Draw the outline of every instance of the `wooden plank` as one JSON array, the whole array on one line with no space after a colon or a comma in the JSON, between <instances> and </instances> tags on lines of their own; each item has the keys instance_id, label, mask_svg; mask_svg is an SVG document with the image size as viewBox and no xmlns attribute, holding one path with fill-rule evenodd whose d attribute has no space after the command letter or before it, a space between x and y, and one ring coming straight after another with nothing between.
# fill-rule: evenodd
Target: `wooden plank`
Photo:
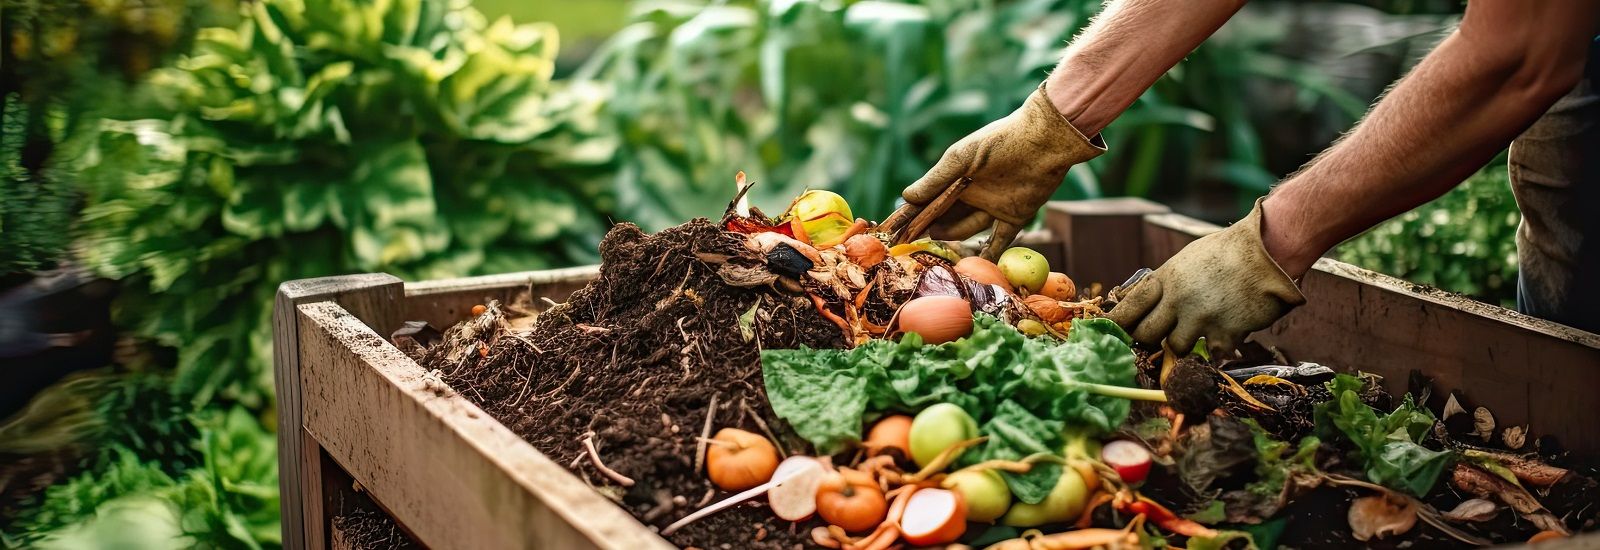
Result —
<instances>
[{"instance_id":1,"label":"wooden plank","mask_svg":"<svg viewBox=\"0 0 1600 550\"><path fill-rule=\"evenodd\" d=\"M1072 278L1079 288L1088 289L1097 282L1107 289L1121 283L1139 268L1147 265L1142 253L1143 215L1168 212L1165 206L1141 199L1120 198L1083 201L1060 201L1048 203L1046 207L1045 227L1063 242L1063 262L1051 264Z\"/></svg>"},{"instance_id":2,"label":"wooden plank","mask_svg":"<svg viewBox=\"0 0 1600 550\"><path fill-rule=\"evenodd\" d=\"M306 358L302 371L306 426L332 457L423 544L444 548L611 548L637 550L671 547L667 542L474 405L423 372L422 368L339 306L325 302L299 305L301 354Z\"/></svg>"},{"instance_id":3,"label":"wooden plank","mask_svg":"<svg viewBox=\"0 0 1600 550\"><path fill-rule=\"evenodd\" d=\"M561 269L535 271L407 283L405 288L404 320L425 320L441 330L466 318L473 305L486 303L492 299L510 303L519 293L529 292L536 301L541 296L560 302L598 276L600 267L592 265Z\"/></svg>"},{"instance_id":4,"label":"wooden plank","mask_svg":"<svg viewBox=\"0 0 1600 550\"><path fill-rule=\"evenodd\" d=\"M1600 452L1600 431L1577 419L1600 418L1600 400L1592 396L1600 384L1600 336L1458 295L1414 284L1324 257L1301 282L1309 301L1267 330L1253 334L1254 340L1279 347L1298 360L1323 362L1336 367L1382 374L1390 392L1403 392L1413 369L1433 378L1439 390L1457 392L1472 403L1490 408L1501 426L1528 425L1534 435L1553 434L1569 449L1587 453ZM1145 261L1154 267L1199 236L1217 230L1214 226L1175 214L1147 216L1144 234Z\"/></svg>"},{"instance_id":5,"label":"wooden plank","mask_svg":"<svg viewBox=\"0 0 1600 550\"><path fill-rule=\"evenodd\" d=\"M280 502L284 548L291 550L325 547L324 518L318 481L320 475L315 469L319 449L315 447L315 442L304 437L301 429L303 416L300 382L301 357L298 340L298 315L295 308L304 303L333 300L370 326L396 328L400 321L398 309L403 295L402 283L398 278L385 274L362 274L292 281L281 284L274 303L274 379L277 397L280 480Z\"/></svg>"}]
</instances>

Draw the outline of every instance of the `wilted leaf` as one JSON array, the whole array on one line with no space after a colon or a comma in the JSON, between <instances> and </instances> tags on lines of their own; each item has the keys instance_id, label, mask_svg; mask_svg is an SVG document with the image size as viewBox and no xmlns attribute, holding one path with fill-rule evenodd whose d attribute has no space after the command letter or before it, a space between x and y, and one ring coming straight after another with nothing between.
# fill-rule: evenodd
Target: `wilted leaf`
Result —
<instances>
[{"instance_id":1,"label":"wilted leaf","mask_svg":"<svg viewBox=\"0 0 1600 550\"><path fill-rule=\"evenodd\" d=\"M1381 539L1391 535L1406 534L1417 522L1417 510L1414 502L1408 499L1397 501L1384 495L1376 495L1359 498L1352 502L1347 515L1348 522L1354 537L1361 542L1374 538Z\"/></svg>"},{"instance_id":2,"label":"wilted leaf","mask_svg":"<svg viewBox=\"0 0 1600 550\"><path fill-rule=\"evenodd\" d=\"M1492 413L1486 407L1478 407L1473 411L1474 431L1468 434L1480 437L1484 441L1488 442L1494 433L1496 424Z\"/></svg>"},{"instance_id":3,"label":"wilted leaf","mask_svg":"<svg viewBox=\"0 0 1600 550\"><path fill-rule=\"evenodd\" d=\"M1526 439L1526 428L1522 426L1512 426L1505 429L1502 433L1502 440L1509 449L1516 450L1520 449L1525 445Z\"/></svg>"},{"instance_id":4,"label":"wilted leaf","mask_svg":"<svg viewBox=\"0 0 1600 550\"><path fill-rule=\"evenodd\" d=\"M1464 501L1451 510L1442 514L1445 519L1460 522L1482 522L1493 518L1498 513L1498 506L1491 501L1479 498Z\"/></svg>"}]
</instances>

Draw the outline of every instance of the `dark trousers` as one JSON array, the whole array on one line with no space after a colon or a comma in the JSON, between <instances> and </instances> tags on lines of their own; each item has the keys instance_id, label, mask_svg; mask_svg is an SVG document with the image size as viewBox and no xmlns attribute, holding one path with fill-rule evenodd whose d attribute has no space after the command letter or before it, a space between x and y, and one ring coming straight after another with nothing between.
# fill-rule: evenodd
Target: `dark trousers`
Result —
<instances>
[{"instance_id":1,"label":"dark trousers","mask_svg":"<svg viewBox=\"0 0 1600 550\"><path fill-rule=\"evenodd\" d=\"M1509 176L1522 217L1517 236L1519 262L1518 309L1524 313L1592 332L1600 332L1600 40L1590 50L1584 79L1513 143L1509 155Z\"/></svg>"}]
</instances>

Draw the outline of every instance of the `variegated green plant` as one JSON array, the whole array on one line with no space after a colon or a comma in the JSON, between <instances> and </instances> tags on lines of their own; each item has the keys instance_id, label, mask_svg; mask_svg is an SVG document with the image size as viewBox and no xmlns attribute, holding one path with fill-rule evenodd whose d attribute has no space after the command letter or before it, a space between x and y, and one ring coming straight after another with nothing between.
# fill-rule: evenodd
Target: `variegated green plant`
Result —
<instances>
[{"instance_id":1,"label":"variegated green plant","mask_svg":"<svg viewBox=\"0 0 1600 550\"><path fill-rule=\"evenodd\" d=\"M270 402L270 306L276 285L289 279L379 270L417 279L542 268L592 259L608 199L599 175L612 155L612 142L592 135L598 94L563 91L551 82L557 39L554 27L487 20L463 1L268 0L244 4L245 16L239 27L203 29L192 52L150 78L156 118L105 121L83 171L89 202L83 214L85 260L101 274L125 281L118 314L136 333L176 352L177 389L200 404L222 397L260 410Z\"/></svg>"}]
</instances>

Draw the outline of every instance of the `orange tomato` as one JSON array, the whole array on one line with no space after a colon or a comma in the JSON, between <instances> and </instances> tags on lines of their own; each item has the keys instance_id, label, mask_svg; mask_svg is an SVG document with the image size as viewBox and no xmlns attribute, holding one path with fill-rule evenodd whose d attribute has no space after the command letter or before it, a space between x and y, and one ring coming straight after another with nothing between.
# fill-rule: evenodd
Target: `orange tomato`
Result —
<instances>
[{"instance_id":1,"label":"orange tomato","mask_svg":"<svg viewBox=\"0 0 1600 550\"><path fill-rule=\"evenodd\" d=\"M817 512L826 522L852 532L866 531L875 528L883 521L887 513L887 500L874 479L865 473L844 467L836 473L824 479L818 487L817 499Z\"/></svg>"},{"instance_id":2,"label":"orange tomato","mask_svg":"<svg viewBox=\"0 0 1600 550\"><path fill-rule=\"evenodd\" d=\"M753 488L771 479L779 463L778 453L774 445L763 436L734 428L723 428L710 440L706 460L707 473L713 483L724 490L737 491Z\"/></svg>"}]
</instances>

